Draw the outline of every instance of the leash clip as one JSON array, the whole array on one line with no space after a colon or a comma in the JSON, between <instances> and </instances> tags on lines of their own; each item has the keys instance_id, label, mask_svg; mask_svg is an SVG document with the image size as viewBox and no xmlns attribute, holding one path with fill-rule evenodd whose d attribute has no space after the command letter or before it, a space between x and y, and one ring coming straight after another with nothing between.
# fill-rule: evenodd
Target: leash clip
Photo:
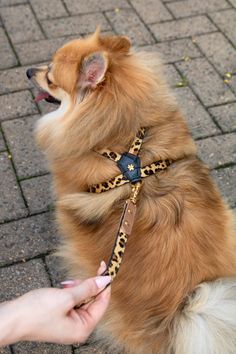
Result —
<instances>
[{"instance_id":1,"label":"leash clip","mask_svg":"<svg viewBox=\"0 0 236 354\"><path fill-rule=\"evenodd\" d=\"M132 188L131 186L131 194L129 199L134 203L132 204L136 204L137 202L137 198L140 191L142 185L142 181L138 182L134 184L131 184Z\"/></svg>"}]
</instances>

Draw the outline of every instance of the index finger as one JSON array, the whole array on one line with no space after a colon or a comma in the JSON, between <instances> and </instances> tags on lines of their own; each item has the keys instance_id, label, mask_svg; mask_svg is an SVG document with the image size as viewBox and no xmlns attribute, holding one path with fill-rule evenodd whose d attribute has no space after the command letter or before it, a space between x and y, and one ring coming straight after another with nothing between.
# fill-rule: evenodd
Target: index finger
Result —
<instances>
[{"instance_id":1,"label":"index finger","mask_svg":"<svg viewBox=\"0 0 236 354\"><path fill-rule=\"evenodd\" d=\"M111 277L109 276L98 276L100 277L91 278L84 281L78 286L72 288L66 289L68 291L73 295L74 306L78 305L79 304L85 300L90 298L96 295L104 289L111 281Z\"/></svg>"}]
</instances>

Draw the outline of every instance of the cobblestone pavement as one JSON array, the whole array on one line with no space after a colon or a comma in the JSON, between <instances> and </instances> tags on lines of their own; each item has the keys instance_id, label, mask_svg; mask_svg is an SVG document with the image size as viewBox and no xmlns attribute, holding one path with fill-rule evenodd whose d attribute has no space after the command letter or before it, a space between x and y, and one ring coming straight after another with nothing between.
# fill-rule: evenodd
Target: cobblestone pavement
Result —
<instances>
[{"instance_id":1,"label":"cobblestone pavement","mask_svg":"<svg viewBox=\"0 0 236 354\"><path fill-rule=\"evenodd\" d=\"M57 260L53 255L58 239L52 212L53 201L50 197L50 177L44 158L34 143L33 131L35 123L41 114L50 109L46 103L34 104L33 93L25 76L25 70L29 65L48 61L52 53L67 40L93 32L100 23L104 32L124 34L130 37L134 45L162 54L165 66L167 78L175 93L183 110L199 149L199 156L212 167L212 174L219 186L224 197L232 207L236 208L236 51L236 0L62 0L0 0L0 125L0 301L10 299L31 289L46 286L57 285L62 276L58 271ZM48 353L99 353L96 349L29 343L20 343L7 348L0 349L0 354Z\"/></svg>"}]
</instances>

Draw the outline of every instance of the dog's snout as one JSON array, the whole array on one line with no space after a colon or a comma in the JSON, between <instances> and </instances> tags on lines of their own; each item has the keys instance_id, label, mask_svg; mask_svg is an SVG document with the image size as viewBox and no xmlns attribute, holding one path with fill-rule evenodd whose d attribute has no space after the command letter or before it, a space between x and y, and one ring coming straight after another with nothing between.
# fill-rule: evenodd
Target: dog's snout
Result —
<instances>
[{"instance_id":1,"label":"dog's snout","mask_svg":"<svg viewBox=\"0 0 236 354\"><path fill-rule=\"evenodd\" d=\"M29 80L30 79L34 76L34 75L36 71L37 70L33 68L29 68L26 72L26 74Z\"/></svg>"}]
</instances>

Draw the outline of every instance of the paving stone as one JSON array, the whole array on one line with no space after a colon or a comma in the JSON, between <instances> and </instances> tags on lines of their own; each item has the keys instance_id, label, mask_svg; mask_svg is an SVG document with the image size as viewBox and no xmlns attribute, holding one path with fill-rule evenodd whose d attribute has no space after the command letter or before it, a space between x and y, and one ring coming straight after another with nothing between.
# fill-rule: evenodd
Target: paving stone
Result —
<instances>
[{"instance_id":1,"label":"paving stone","mask_svg":"<svg viewBox=\"0 0 236 354\"><path fill-rule=\"evenodd\" d=\"M235 59L236 55L236 51L223 35L222 33L213 33L211 34L203 35L196 38L197 44L201 49L207 57L223 75L228 72L233 73L231 72L236 72L236 61Z\"/></svg>"},{"instance_id":2,"label":"paving stone","mask_svg":"<svg viewBox=\"0 0 236 354\"><path fill-rule=\"evenodd\" d=\"M174 15L174 16L178 18L181 17L185 17L198 14L202 14L223 9L230 8L230 6L227 2L226 0L215 0L205 1L193 0L189 0L187 1L182 1L174 2L167 4L167 6L171 11Z\"/></svg>"},{"instance_id":3,"label":"paving stone","mask_svg":"<svg viewBox=\"0 0 236 354\"><path fill-rule=\"evenodd\" d=\"M219 125L223 131L224 132L236 131L236 103L230 103L232 104L222 105L224 106L213 107L209 109L210 113L212 114Z\"/></svg>"},{"instance_id":4,"label":"paving stone","mask_svg":"<svg viewBox=\"0 0 236 354\"><path fill-rule=\"evenodd\" d=\"M172 87L176 87L176 86L182 79L178 72L174 66L175 65L169 64L164 66L164 74L168 84Z\"/></svg>"},{"instance_id":5,"label":"paving stone","mask_svg":"<svg viewBox=\"0 0 236 354\"><path fill-rule=\"evenodd\" d=\"M198 150L200 158L211 168L215 168L224 165L229 164L236 163L236 133L232 133L230 134L222 135L201 140L197 142Z\"/></svg>"},{"instance_id":6,"label":"paving stone","mask_svg":"<svg viewBox=\"0 0 236 354\"><path fill-rule=\"evenodd\" d=\"M31 93L28 91L20 91L22 92L17 92L1 96L0 97L0 107L5 107L3 108L5 109L0 111L0 120L4 120L9 119L20 117L30 114L38 113L37 107L36 106L33 101Z\"/></svg>"},{"instance_id":7,"label":"paving stone","mask_svg":"<svg viewBox=\"0 0 236 354\"><path fill-rule=\"evenodd\" d=\"M72 354L72 348L71 346L63 345L57 345L49 343L43 343L27 342L23 342L17 344L13 346L14 350L14 354L24 354L28 353L33 354Z\"/></svg>"},{"instance_id":8,"label":"paving stone","mask_svg":"<svg viewBox=\"0 0 236 354\"><path fill-rule=\"evenodd\" d=\"M154 23L169 20L173 18L173 17L167 9L160 0L149 0L145 1L141 0L131 0L131 2L133 6L142 18L146 23Z\"/></svg>"},{"instance_id":9,"label":"paving stone","mask_svg":"<svg viewBox=\"0 0 236 354\"><path fill-rule=\"evenodd\" d=\"M34 213L43 211L48 210L53 207L53 199L52 195L53 193L51 190L51 184L52 184L50 175L44 175L46 176L41 176L25 180L21 182L21 185L23 192L25 198L28 206L31 213Z\"/></svg>"},{"instance_id":10,"label":"paving stone","mask_svg":"<svg viewBox=\"0 0 236 354\"><path fill-rule=\"evenodd\" d=\"M236 176L236 166L231 166L233 167L229 167L215 170L212 171L212 175L220 189L222 194L225 199L229 204L232 207L236 207L236 190L235 186Z\"/></svg>"},{"instance_id":11,"label":"paving stone","mask_svg":"<svg viewBox=\"0 0 236 354\"><path fill-rule=\"evenodd\" d=\"M197 48L190 39L182 39L178 40L176 40L155 44L153 45L149 45L138 48L140 50L156 52L161 56L163 62L166 63L172 63L186 59L200 57L201 55L200 51Z\"/></svg>"},{"instance_id":12,"label":"paving stone","mask_svg":"<svg viewBox=\"0 0 236 354\"><path fill-rule=\"evenodd\" d=\"M54 254L51 254L45 257L45 258L48 271L49 271L50 277L52 281L53 287L60 287L60 282L61 282L67 279L66 272L63 268L62 264L62 260Z\"/></svg>"},{"instance_id":13,"label":"paving stone","mask_svg":"<svg viewBox=\"0 0 236 354\"><path fill-rule=\"evenodd\" d=\"M176 20L150 25L149 26L158 41L161 41L174 39L194 36L214 31L217 29L210 21L206 16L194 16L196 17L182 19L177 21Z\"/></svg>"},{"instance_id":14,"label":"paving stone","mask_svg":"<svg viewBox=\"0 0 236 354\"><path fill-rule=\"evenodd\" d=\"M179 69L183 74L189 82L191 86L195 92L201 99L205 106L210 106L216 104L225 103L231 101L235 99L234 95L209 63L204 59L199 58L185 62L181 62L176 64Z\"/></svg>"},{"instance_id":15,"label":"paving stone","mask_svg":"<svg viewBox=\"0 0 236 354\"><path fill-rule=\"evenodd\" d=\"M27 211L18 185L9 159L7 153L2 153L0 156L0 181L1 179L0 188L0 196L1 194L0 203L0 222L10 220L14 218L18 218L27 215Z\"/></svg>"},{"instance_id":16,"label":"paving stone","mask_svg":"<svg viewBox=\"0 0 236 354\"><path fill-rule=\"evenodd\" d=\"M134 11L128 9L126 10L120 10L119 12L111 11L106 12L106 14L113 26L116 32L119 34L125 35L130 38L133 45L145 45L154 43L154 40L149 32Z\"/></svg>"},{"instance_id":17,"label":"paving stone","mask_svg":"<svg viewBox=\"0 0 236 354\"><path fill-rule=\"evenodd\" d=\"M58 238L53 215L49 213L45 213L33 216L16 221L6 223L0 226L0 266L23 260L40 255L56 249Z\"/></svg>"},{"instance_id":18,"label":"paving stone","mask_svg":"<svg viewBox=\"0 0 236 354\"><path fill-rule=\"evenodd\" d=\"M47 273L46 273L43 261L40 259L32 260L27 262L14 265L8 267L0 268L0 280L1 284L0 293L0 301L10 300L27 292L33 289L44 287L50 287L50 282Z\"/></svg>"},{"instance_id":19,"label":"paving stone","mask_svg":"<svg viewBox=\"0 0 236 354\"><path fill-rule=\"evenodd\" d=\"M6 148L2 133L1 132L0 130L0 151L2 151L6 150Z\"/></svg>"},{"instance_id":20,"label":"paving stone","mask_svg":"<svg viewBox=\"0 0 236 354\"><path fill-rule=\"evenodd\" d=\"M129 8L130 6L126 0L64 0L69 12L73 15L77 14L81 14L91 12L96 12L110 10L114 10L118 11L121 8Z\"/></svg>"},{"instance_id":21,"label":"paving stone","mask_svg":"<svg viewBox=\"0 0 236 354\"><path fill-rule=\"evenodd\" d=\"M5 7L0 10L1 16L5 26L11 39L13 43L17 43L38 40L44 38L44 37L40 29L30 8L29 5L18 5L20 6Z\"/></svg>"},{"instance_id":22,"label":"paving stone","mask_svg":"<svg viewBox=\"0 0 236 354\"><path fill-rule=\"evenodd\" d=\"M214 22L229 39L235 44L236 44L236 33L235 29L236 17L236 10L234 9L230 9L232 10L221 11L223 12L218 12L210 14L209 15Z\"/></svg>"},{"instance_id":23,"label":"paving stone","mask_svg":"<svg viewBox=\"0 0 236 354\"><path fill-rule=\"evenodd\" d=\"M31 87L30 83L26 76L26 71L28 67L17 67L12 69L6 70L0 72L0 94L13 92L14 91L22 90L27 89Z\"/></svg>"},{"instance_id":24,"label":"paving stone","mask_svg":"<svg viewBox=\"0 0 236 354\"><path fill-rule=\"evenodd\" d=\"M0 350L0 354L11 354L11 351L9 347L1 347Z\"/></svg>"},{"instance_id":25,"label":"paving stone","mask_svg":"<svg viewBox=\"0 0 236 354\"><path fill-rule=\"evenodd\" d=\"M184 116L189 126L190 130L192 134L195 139L209 136L210 135L219 134L220 132L219 128L215 125L208 113L205 110L201 104L197 99L190 89L186 87L182 88L179 88L174 91L178 102L184 114Z\"/></svg>"},{"instance_id":26,"label":"paving stone","mask_svg":"<svg viewBox=\"0 0 236 354\"><path fill-rule=\"evenodd\" d=\"M49 0L51 1L45 0L39 0L41 1L35 0L30 0L30 2L38 19L42 20L45 19L49 19L54 18L67 16L68 14L61 0Z\"/></svg>"},{"instance_id":27,"label":"paving stone","mask_svg":"<svg viewBox=\"0 0 236 354\"><path fill-rule=\"evenodd\" d=\"M32 176L34 176L48 172L44 156L38 148L36 147L34 133L36 122L39 116L26 117L26 118L9 121L3 123L2 126L8 145L12 154L13 159L19 178L26 178Z\"/></svg>"},{"instance_id":28,"label":"paving stone","mask_svg":"<svg viewBox=\"0 0 236 354\"><path fill-rule=\"evenodd\" d=\"M18 63L14 53L10 45L6 35L3 29L1 27L0 30L0 44L1 52L0 69L4 69L9 68L14 66Z\"/></svg>"},{"instance_id":29,"label":"paving stone","mask_svg":"<svg viewBox=\"0 0 236 354\"><path fill-rule=\"evenodd\" d=\"M32 96L30 92L28 91L20 91L22 92L18 92L0 96L0 107L4 107L5 108L0 111L0 120L13 119L11 118L21 117L26 115L33 114L38 112L36 105L33 102Z\"/></svg>"},{"instance_id":30,"label":"paving stone","mask_svg":"<svg viewBox=\"0 0 236 354\"><path fill-rule=\"evenodd\" d=\"M109 30L110 26L102 13L97 13L95 14L88 14L77 16L72 17L68 17L57 19L47 20L41 21L41 23L47 36L52 38L55 37L68 36L74 34L83 34L92 32L96 30L98 24L100 24L103 30Z\"/></svg>"}]
</instances>

